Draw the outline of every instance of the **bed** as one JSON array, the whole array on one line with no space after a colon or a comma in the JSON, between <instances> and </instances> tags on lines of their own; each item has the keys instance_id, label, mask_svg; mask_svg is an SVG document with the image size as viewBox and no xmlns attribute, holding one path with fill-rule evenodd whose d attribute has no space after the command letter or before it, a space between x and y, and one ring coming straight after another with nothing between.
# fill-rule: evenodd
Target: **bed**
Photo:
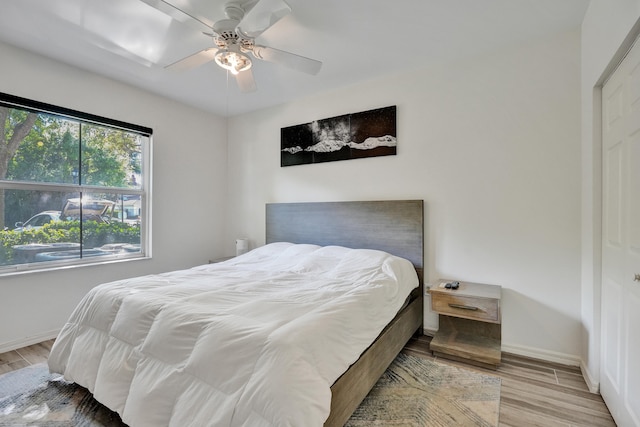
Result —
<instances>
[{"instance_id":1,"label":"bed","mask_svg":"<svg viewBox=\"0 0 640 427\"><path fill-rule=\"evenodd\" d=\"M89 389L99 401L118 413L132 426L180 425L299 426L342 426L383 372L422 323L422 280L423 222L422 201L394 201L270 204L266 206L266 245L225 262L179 271L118 281L96 287L80 303L54 343L49 360L50 369Z\"/></svg>"}]
</instances>

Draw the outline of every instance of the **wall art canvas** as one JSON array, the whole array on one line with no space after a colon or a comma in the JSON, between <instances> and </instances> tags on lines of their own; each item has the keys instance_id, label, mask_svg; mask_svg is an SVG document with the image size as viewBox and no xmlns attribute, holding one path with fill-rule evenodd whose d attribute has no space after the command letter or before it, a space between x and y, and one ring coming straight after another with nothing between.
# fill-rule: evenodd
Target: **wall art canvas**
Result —
<instances>
[{"instance_id":1,"label":"wall art canvas","mask_svg":"<svg viewBox=\"0 0 640 427\"><path fill-rule=\"evenodd\" d=\"M281 129L281 166L287 166L325 162L377 156L396 155L397 142L396 137L396 105L382 108L313 121L309 123L292 126Z\"/></svg>"}]
</instances>

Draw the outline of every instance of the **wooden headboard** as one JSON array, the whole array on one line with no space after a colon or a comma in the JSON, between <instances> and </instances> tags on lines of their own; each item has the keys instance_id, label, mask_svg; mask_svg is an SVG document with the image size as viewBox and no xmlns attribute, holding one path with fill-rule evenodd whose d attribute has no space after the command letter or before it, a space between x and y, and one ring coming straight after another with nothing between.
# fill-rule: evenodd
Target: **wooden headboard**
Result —
<instances>
[{"instance_id":1,"label":"wooden headboard","mask_svg":"<svg viewBox=\"0 0 640 427\"><path fill-rule=\"evenodd\" d=\"M424 231L423 200L391 200L385 201L312 202L308 203L278 203L266 205L266 243L285 241L293 243L309 243L323 246L336 245L354 248L377 249L408 259L415 265L421 284L423 280L424 248L423 237Z\"/></svg>"}]
</instances>

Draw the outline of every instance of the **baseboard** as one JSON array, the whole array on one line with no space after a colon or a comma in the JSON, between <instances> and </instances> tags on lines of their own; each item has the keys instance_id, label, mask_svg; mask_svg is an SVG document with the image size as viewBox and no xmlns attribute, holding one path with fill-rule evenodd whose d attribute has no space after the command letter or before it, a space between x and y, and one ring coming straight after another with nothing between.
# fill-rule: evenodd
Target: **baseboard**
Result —
<instances>
[{"instance_id":1,"label":"baseboard","mask_svg":"<svg viewBox=\"0 0 640 427\"><path fill-rule=\"evenodd\" d=\"M579 367L582 363L581 359L577 356L535 348L517 345L505 344L503 341L502 346L502 351L513 354L560 364Z\"/></svg>"},{"instance_id":2,"label":"baseboard","mask_svg":"<svg viewBox=\"0 0 640 427\"><path fill-rule=\"evenodd\" d=\"M583 360L576 356L550 351L515 345L505 345L503 342L502 351L522 356L570 366L576 366L580 368L584 380L588 388L591 393L599 393L599 382L592 377Z\"/></svg>"},{"instance_id":3,"label":"baseboard","mask_svg":"<svg viewBox=\"0 0 640 427\"><path fill-rule=\"evenodd\" d=\"M436 335L437 330L433 330L425 328L423 328L423 335L429 336L432 337Z\"/></svg>"},{"instance_id":4,"label":"baseboard","mask_svg":"<svg viewBox=\"0 0 640 427\"><path fill-rule=\"evenodd\" d=\"M21 339L3 343L0 343L0 353L4 353L35 344L52 339L57 337L61 329L53 330Z\"/></svg>"},{"instance_id":5,"label":"baseboard","mask_svg":"<svg viewBox=\"0 0 640 427\"><path fill-rule=\"evenodd\" d=\"M592 377L588 368L584 363L584 361L583 360L580 364L580 368L582 373L582 375L590 392L599 394L599 381L594 380L594 378Z\"/></svg>"}]
</instances>

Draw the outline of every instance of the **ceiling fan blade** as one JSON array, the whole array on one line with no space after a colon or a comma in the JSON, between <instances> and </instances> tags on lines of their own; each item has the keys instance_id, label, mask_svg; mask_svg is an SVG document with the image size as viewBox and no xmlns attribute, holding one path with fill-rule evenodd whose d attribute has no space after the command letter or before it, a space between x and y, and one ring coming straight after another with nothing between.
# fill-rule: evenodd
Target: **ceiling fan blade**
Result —
<instances>
[{"instance_id":1,"label":"ceiling fan blade","mask_svg":"<svg viewBox=\"0 0 640 427\"><path fill-rule=\"evenodd\" d=\"M139 0L158 10L169 16L173 19L179 22L184 23L200 31L211 30L211 24L183 10L164 0Z\"/></svg>"},{"instance_id":2,"label":"ceiling fan blade","mask_svg":"<svg viewBox=\"0 0 640 427\"><path fill-rule=\"evenodd\" d=\"M183 71L194 68L208 62L214 60L215 55L219 48L209 48L196 53L166 66L165 69L170 69L174 71Z\"/></svg>"},{"instance_id":3,"label":"ceiling fan blade","mask_svg":"<svg viewBox=\"0 0 640 427\"><path fill-rule=\"evenodd\" d=\"M309 58L270 47L255 45L252 50L253 55L259 59L280 64L295 70L304 72L308 74L316 75L320 70L322 66L322 62Z\"/></svg>"},{"instance_id":4,"label":"ceiling fan blade","mask_svg":"<svg viewBox=\"0 0 640 427\"><path fill-rule=\"evenodd\" d=\"M285 16L291 13L291 7L283 0L259 0L255 6L247 12L236 28L238 34L246 38L256 38L265 31Z\"/></svg>"},{"instance_id":5,"label":"ceiling fan blade","mask_svg":"<svg viewBox=\"0 0 640 427\"><path fill-rule=\"evenodd\" d=\"M257 90L257 86L252 72L250 68L246 70L239 72L236 76L236 81L241 92L245 93L252 92Z\"/></svg>"}]
</instances>

